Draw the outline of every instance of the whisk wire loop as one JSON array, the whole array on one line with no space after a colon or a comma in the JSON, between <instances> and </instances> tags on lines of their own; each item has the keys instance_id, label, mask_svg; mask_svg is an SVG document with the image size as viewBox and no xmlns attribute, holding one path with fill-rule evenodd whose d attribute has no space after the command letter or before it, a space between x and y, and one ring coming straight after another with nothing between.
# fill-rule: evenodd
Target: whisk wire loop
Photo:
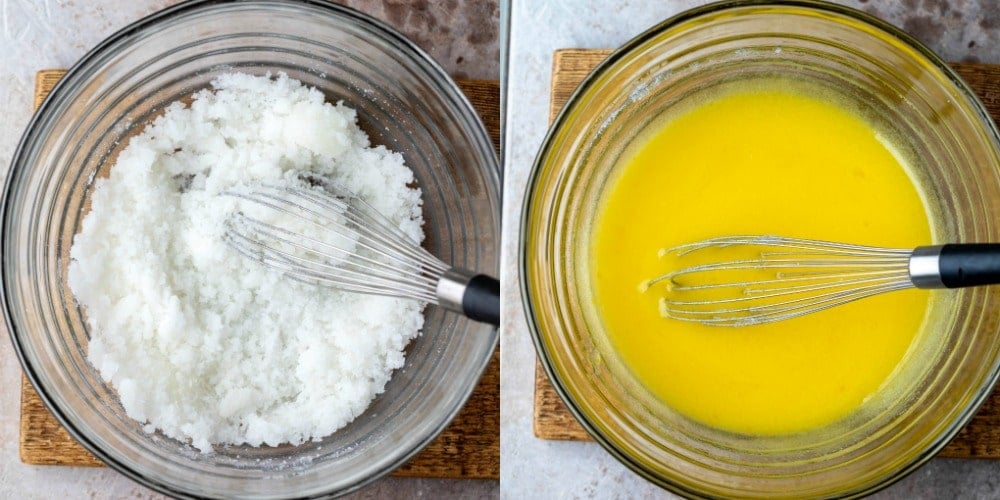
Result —
<instances>
[{"instance_id":1,"label":"whisk wire loop","mask_svg":"<svg viewBox=\"0 0 1000 500\"><path fill-rule=\"evenodd\" d=\"M691 252L713 247L718 248L741 245L746 246L754 246L762 248L777 248L810 250L814 251L819 255L841 254L861 257L882 256L900 256L907 257L912 253L912 249L895 249L809 239L792 238L777 236L743 236L717 237L680 245L660 251L661 256L668 253L672 253L682 256Z\"/></svg>"},{"instance_id":2,"label":"whisk wire loop","mask_svg":"<svg viewBox=\"0 0 1000 500\"><path fill-rule=\"evenodd\" d=\"M228 191L223 194L235 197L271 211L264 216L278 214L283 223L297 220L301 227L281 227L246 212L236 213L226 221L225 241L243 255L279 270L292 279L353 292L417 299L432 303L439 301L436 291L441 276L451 268L418 245L387 218L361 199L332 185L310 188L301 188L278 186L263 186L247 191Z\"/></svg>"},{"instance_id":3,"label":"whisk wire loop","mask_svg":"<svg viewBox=\"0 0 1000 500\"><path fill-rule=\"evenodd\" d=\"M432 301L434 296L426 291L435 289L436 284L429 276L387 271L379 260L361 255L352 255L349 251L329 243L295 233L238 213L227 224L227 241L245 256L268 264L301 281L332 285L338 284L355 288L366 293L386 295L382 290L390 287L395 291L417 295L423 300ZM271 241L274 245L259 245L261 240ZM253 239L248 233L254 234Z\"/></svg>"},{"instance_id":4,"label":"whisk wire loop","mask_svg":"<svg viewBox=\"0 0 1000 500\"><path fill-rule=\"evenodd\" d=\"M420 264L415 267L425 266L443 272L450 268L414 241L405 233L363 199L351 193L343 192L329 185L326 190L337 192L337 198L324 193L299 190L293 190L295 195L315 203L326 210L340 210L353 225L351 229L370 238L375 244L362 239L358 242L370 250L384 254L405 265ZM311 212L318 217L320 212ZM392 252L387 252L383 250L391 248Z\"/></svg>"},{"instance_id":5,"label":"whisk wire loop","mask_svg":"<svg viewBox=\"0 0 1000 500\"><path fill-rule=\"evenodd\" d=\"M739 327L756 325L791 319L831 308L861 299L892 291L910 288L907 284L899 282L885 282L874 285L824 295L820 298L812 300L803 298L779 302L765 306L703 310L673 307L665 303L666 299L661 299L661 314L667 318L698 322L706 325Z\"/></svg>"},{"instance_id":6,"label":"whisk wire loop","mask_svg":"<svg viewBox=\"0 0 1000 500\"><path fill-rule=\"evenodd\" d=\"M793 280L785 279L763 280L688 286L678 285L671 289L676 292L685 292L723 288L740 288L742 293L733 297L694 300L688 299L666 299L669 304L679 306L724 304L746 302L760 302L764 300L778 298L785 296L796 296L803 300L803 294L834 290L850 287L866 286L899 281L900 275L896 273L869 275L833 281L818 281L814 278L801 278L804 284L786 285Z\"/></svg>"},{"instance_id":7,"label":"whisk wire loop","mask_svg":"<svg viewBox=\"0 0 1000 500\"><path fill-rule=\"evenodd\" d=\"M908 260L913 250L889 249L849 244L768 236L731 236L682 245L661 251L660 256L686 257L714 248L745 247L755 256L692 265L648 280L645 289L665 282L667 295L660 299L660 313L666 317L717 326L746 326L790 319L890 291L913 287L909 277Z\"/></svg>"}]
</instances>

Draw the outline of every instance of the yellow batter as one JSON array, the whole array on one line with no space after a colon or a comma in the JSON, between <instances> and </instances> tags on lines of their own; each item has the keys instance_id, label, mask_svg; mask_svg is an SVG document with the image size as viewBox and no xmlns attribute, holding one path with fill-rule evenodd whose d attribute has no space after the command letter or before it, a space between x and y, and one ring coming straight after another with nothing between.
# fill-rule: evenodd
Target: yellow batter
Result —
<instances>
[{"instance_id":1,"label":"yellow batter","mask_svg":"<svg viewBox=\"0 0 1000 500\"><path fill-rule=\"evenodd\" d=\"M920 329L928 303L926 291L895 292L790 321L743 328L707 327L660 317L657 301L663 294L655 288L641 294L638 284L667 271L667 262L657 257L658 249L723 235L768 234L896 247L911 247L932 242L931 230L923 200L903 165L864 119L832 101L789 84L773 84L731 89L691 108L651 132L626 158L603 194L592 241L591 268L598 311L615 348L640 381L669 406L694 419L721 429L753 434L785 434L819 427L848 415L888 379Z\"/></svg>"}]
</instances>

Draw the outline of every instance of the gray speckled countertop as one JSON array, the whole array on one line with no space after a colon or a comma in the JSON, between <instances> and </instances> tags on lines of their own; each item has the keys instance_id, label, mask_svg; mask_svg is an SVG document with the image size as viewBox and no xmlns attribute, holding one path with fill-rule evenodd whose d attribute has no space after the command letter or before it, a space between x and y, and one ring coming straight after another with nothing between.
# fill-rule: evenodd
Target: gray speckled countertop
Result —
<instances>
[{"instance_id":1,"label":"gray speckled countertop","mask_svg":"<svg viewBox=\"0 0 1000 500\"><path fill-rule=\"evenodd\" d=\"M0 69L0 107L6 116L0 122L0 164L5 176L15 146L31 116L35 73L43 69L67 68L101 40L139 18L178 2L174 0L0 0ZM389 23L415 41L455 77L498 80L499 76L499 0L416 0L405 2L394 0L348 0L342 2ZM134 483L110 469L54 466L28 466L19 461L18 450L20 367L4 326L0 325L0 406L0 498L163 498L149 490ZM388 477L354 494L350 498L498 498L500 482L483 480L450 480Z\"/></svg>"},{"instance_id":2,"label":"gray speckled countertop","mask_svg":"<svg viewBox=\"0 0 1000 500\"><path fill-rule=\"evenodd\" d=\"M519 217L527 175L547 127L552 51L562 48L614 48L660 21L682 10L709 2L694 0L660 1L656 0L510 0L507 57L502 269L504 319L501 338L501 489L503 498L659 498L671 496L626 469L595 443L543 441L532 435L532 400L535 355L521 305L516 262ZM993 0L840 0L837 2L867 11L909 32L947 60L1000 64L1000 5ZM935 459L898 483L875 495L879 498L1000 498L1000 460Z\"/></svg>"}]
</instances>

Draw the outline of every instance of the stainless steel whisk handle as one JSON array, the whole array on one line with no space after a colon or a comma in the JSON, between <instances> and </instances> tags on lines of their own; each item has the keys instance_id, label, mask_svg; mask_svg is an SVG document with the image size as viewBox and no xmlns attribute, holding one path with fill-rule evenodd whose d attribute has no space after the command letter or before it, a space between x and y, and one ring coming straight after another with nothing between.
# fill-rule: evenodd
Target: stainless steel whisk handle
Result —
<instances>
[{"instance_id":1,"label":"stainless steel whisk handle","mask_svg":"<svg viewBox=\"0 0 1000 500\"><path fill-rule=\"evenodd\" d=\"M911 281L916 288L957 288L981 285L1000 284L1000 243L972 243L970 244L951 244L916 247L909 258L908 269Z\"/></svg>"},{"instance_id":2,"label":"stainless steel whisk handle","mask_svg":"<svg viewBox=\"0 0 1000 500\"><path fill-rule=\"evenodd\" d=\"M473 273L462 269L452 268L445 272L437 284L436 292L439 305L446 309L461 313L473 320L498 325L500 321L500 282L496 279L486 275Z\"/></svg>"}]
</instances>

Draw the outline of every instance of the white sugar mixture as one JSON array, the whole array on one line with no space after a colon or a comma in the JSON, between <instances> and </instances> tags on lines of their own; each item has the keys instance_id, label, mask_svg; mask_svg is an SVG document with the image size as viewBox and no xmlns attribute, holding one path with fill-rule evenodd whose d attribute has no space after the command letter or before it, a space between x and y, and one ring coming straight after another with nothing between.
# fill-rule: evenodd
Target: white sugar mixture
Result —
<instances>
[{"instance_id":1,"label":"white sugar mixture","mask_svg":"<svg viewBox=\"0 0 1000 500\"><path fill-rule=\"evenodd\" d=\"M294 282L229 249L222 238L224 220L241 202L219 192L257 183L298 183L301 172L314 172L330 178L365 199L417 241L423 240L419 190L408 187L415 179L400 155L380 146L372 147L349 106L325 104L323 94L281 74L271 78L229 73L213 81L213 89L197 92L189 106L177 102L129 142L106 178L95 181L92 207L72 245L68 280L90 326L89 361L116 389L128 416L207 452L213 443L262 445L295 444L329 435L362 413L404 360L403 348L423 327L422 305L413 301L347 293Z\"/></svg>"}]
</instances>

